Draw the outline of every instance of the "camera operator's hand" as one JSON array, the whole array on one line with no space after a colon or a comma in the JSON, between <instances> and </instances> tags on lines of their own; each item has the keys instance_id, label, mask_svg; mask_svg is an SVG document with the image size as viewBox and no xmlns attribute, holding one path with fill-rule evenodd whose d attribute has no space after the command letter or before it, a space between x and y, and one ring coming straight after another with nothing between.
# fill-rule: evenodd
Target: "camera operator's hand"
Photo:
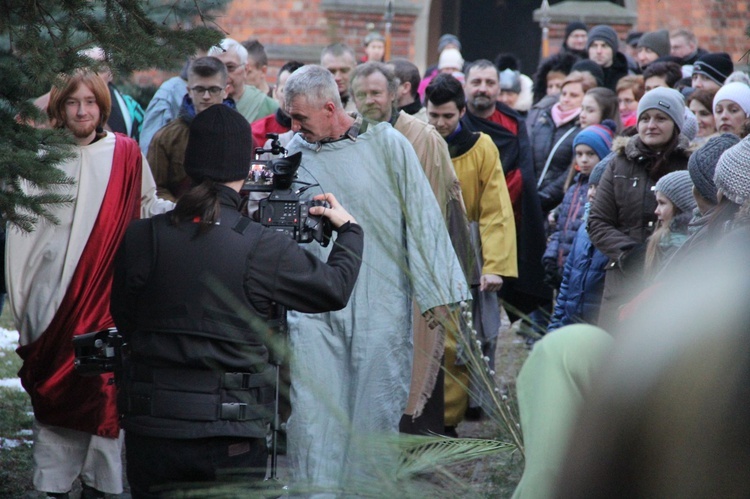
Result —
<instances>
[{"instance_id":1,"label":"camera operator's hand","mask_svg":"<svg viewBox=\"0 0 750 499\"><path fill-rule=\"evenodd\" d=\"M357 223L353 216L346 211L337 200L334 195L329 193L314 196L314 200L325 200L330 206L329 208L321 206L315 206L310 208L309 213L313 215L322 215L329 219L334 228L338 228L350 221L353 225Z\"/></svg>"}]
</instances>

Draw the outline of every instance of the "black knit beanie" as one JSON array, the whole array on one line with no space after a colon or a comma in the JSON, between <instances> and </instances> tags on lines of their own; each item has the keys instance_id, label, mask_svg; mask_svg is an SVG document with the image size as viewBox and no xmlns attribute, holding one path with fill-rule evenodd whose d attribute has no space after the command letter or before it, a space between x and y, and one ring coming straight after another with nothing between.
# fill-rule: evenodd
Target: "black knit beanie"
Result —
<instances>
[{"instance_id":1,"label":"black knit beanie","mask_svg":"<svg viewBox=\"0 0 750 499\"><path fill-rule=\"evenodd\" d=\"M247 178L253 156L253 143L250 125L240 113L226 106L217 104L210 107L197 115L191 123L188 142L185 154L184 170L198 184L207 178L219 182L229 182Z\"/></svg>"},{"instance_id":2,"label":"black knit beanie","mask_svg":"<svg viewBox=\"0 0 750 499\"><path fill-rule=\"evenodd\" d=\"M576 71L587 72L591 74L597 82L597 86L604 86L604 72L601 66L589 59L583 59L578 61L572 66L571 71Z\"/></svg>"},{"instance_id":3,"label":"black knit beanie","mask_svg":"<svg viewBox=\"0 0 750 499\"><path fill-rule=\"evenodd\" d=\"M702 56L695 62L693 72L694 73L702 74L710 78L720 85L723 85L725 81L733 71L734 66L731 58L727 52L719 52L717 53L709 53Z\"/></svg>"},{"instance_id":4,"label":"black knit beanie","mask_svg":"<svg viewBox=\"0 0 750 499\"><path fill-rule=\"evenodd\" d=\"M573 31L580 30L585 30L588 34L588 28L586 24L579 21L575 21L570 23L566 26L565 31L564 41L566 41Z\"/></svg>"}]
</instances>

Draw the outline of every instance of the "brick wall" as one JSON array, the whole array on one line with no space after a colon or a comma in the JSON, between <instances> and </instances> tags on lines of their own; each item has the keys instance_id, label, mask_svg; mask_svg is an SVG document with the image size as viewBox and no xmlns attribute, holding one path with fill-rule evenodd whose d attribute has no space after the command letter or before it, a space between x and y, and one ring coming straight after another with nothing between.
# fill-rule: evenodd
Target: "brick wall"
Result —
<instances>
[{"instance_id":1,"label":"brick wall","mask_svg":"<svg viewBox=\"0 0 750 499\"><path fill-rule=\"evenodd\" d=\"M364 56L362 41L368 32L367 24L373 23L377 30L384 34L383 13L345 12L323 9L320 0L234 0L222 18L218 19L219 26L240 42L250 38L258 38L266 47L269 54L268 80L274 81L278 69L292 55L306 63L318 62L321 48L335 42L343 42L355 49L358 59ZM391 27L392 57L414 57L414 16L396 14ZM291 47L307 47L308 50L297 55L284 49Z\"/></svg>"},{"instance_id":2,"label":"brick wall","mask_svg":"<svg viewBox=\"0 0 750 499\"><path fill-rule=\"evenodd\" d=\"M671 29L686 27L692 30L698 38L699 46L709 51L724 51L729 53L736 65L748 65L746 53L750 48L750 40L745 33L745 29L750 21L750 6L747 0L638 0L638 30L651 31L662 28Z\"/></svg>"}]
</instances>

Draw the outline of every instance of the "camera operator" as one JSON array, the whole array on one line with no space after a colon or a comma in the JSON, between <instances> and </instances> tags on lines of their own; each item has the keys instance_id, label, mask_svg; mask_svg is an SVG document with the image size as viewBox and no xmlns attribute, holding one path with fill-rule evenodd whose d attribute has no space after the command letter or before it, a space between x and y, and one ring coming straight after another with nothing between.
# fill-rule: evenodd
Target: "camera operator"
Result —
<instances>
[{"instance_id":1,"label":"camera operator","mask_svg":"<svg viewBox=\"0 0 750 499\"><path fill-rule=\"evenodd\" d=\"M130 226L116 258L111 309L116 324L131 346L121 375L118 403L126 433L127 473L133 497L157 497L164 486L177 487L193 483L264 477L267 459L265 429L272 416L274 386L265 334L276 303L308 314L342 309L347 304L359 271L363 246L363 230L331 193L315 197L327 200L331 207L311 207L310 214L327 216L338 233L326 263L300 248L294 240L266 228L241 215L240 187L247 176L253 152L250 126L241 115L225 106L215 104L195 117L191 125L184 169L198 185L181 197L173 211Z\"/></svg>"}]
</instances>

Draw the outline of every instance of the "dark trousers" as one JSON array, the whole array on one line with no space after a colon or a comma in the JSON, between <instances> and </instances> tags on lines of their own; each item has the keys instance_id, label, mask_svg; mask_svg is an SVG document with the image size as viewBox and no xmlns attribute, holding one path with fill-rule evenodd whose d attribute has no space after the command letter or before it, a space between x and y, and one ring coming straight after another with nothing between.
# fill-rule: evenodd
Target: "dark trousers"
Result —
<instances>
[{"instance_id":1,"label":"dark trousers","mask_svg":"<svg viewBox=\"0 0 750 499\"><path fill-rule=\"evenodd\" d=\"M265 439L260 439L233 437L219 437L195 439L175 439L147 437L125 431L125 440L127 467L127 476L133 498L157 498L167 491L183 489L188 490L220 483L244 481L261 481L265 478L267 463L267 449Z\"/></svg>"}]
</instances>

